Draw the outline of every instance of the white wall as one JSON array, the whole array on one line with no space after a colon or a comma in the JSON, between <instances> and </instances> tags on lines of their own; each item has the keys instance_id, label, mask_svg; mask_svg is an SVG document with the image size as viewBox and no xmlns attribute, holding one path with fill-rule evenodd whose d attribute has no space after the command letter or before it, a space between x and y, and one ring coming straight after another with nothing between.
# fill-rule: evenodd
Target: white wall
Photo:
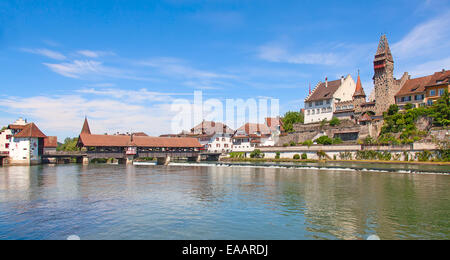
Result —
<instances>
[{"instance_id":1,"label":"white wall","mask_svg":"<svg viewBox=\"0 0 450 260\"><path fill-rule=\"evenodd\" d=\"M38 153L38 138L19 138L13 137L10 146L10 154L11 164L27 164L40 161L40 157Z\"/></svg>"},{"instance_id":2,"label":"white wall","mask_svg":"<svg viewBox=\"0 0 450 260\"><path fill-rule=\"evenodd\" d=\"M212 141L208 145L208 152L215 153L231 152L232 151L232 147L233 145L231 137L223 137L220 135L215 137L214 137Z\"/></svg>"},{"instance_id":3,"label":"white wall","mask_svg":"<svg viewBox=\"0 0 450 260\"><path fill-rule=\"evenodd\" d=\"M6 148L6 144L8 144L12 141L8 139L5 138L9 135L12 136L12 131L9 129L7 129L0 133L0 152L4 152L9 151L9 148ZM10 139L12 139L11 137Z\"/></svg>"}]
</instances>

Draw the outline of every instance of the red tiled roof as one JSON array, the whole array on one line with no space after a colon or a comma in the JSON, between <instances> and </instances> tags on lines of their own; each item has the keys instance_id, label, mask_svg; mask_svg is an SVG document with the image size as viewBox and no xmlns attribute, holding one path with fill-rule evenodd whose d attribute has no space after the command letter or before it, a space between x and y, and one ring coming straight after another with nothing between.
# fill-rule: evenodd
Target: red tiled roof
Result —
<instances>
[{"instance_id":1,"label":"red tiled roof","mask_svg":"<svg viewBox=\"0 0 450 260\"><path fill-rule=\"evenodd\" d=\"M406 82L398 92L395 96L401 96L405 95L416 94L425 92L425 87L430 80L431 80L432 76L426 76L424 77L423 77L412 79L407 80Z\"/></svg>"},{"instance_id":2,"label":"red tiled roof","mask_svg":"<svg viewBox=\"0 0 450 260\"><path fill-rule=\"evenodd\" d=\"M191 129L191 133L198 134L203 134L213 135L217 133L222 134L222 133L233 134L234 132L231 128L224 124L219 122L208 121L204 121Z\"/></svg>"},{"instance_id":3,"label":"red tiled roof","mask_svg":"<svg viewBox=\"0 0 450 260\"><path fill-rule=\"evenodd\" d=\"M33 123L30 123L25 126L22 131L15 135L14 136L14 137L21 138L45 138L46 136L46 135L42 133L40 129Z\"/></svg>"},{"instance_id":4,"label":"red tiled roof","mask_svg":"<svg viewBox=\"0 0 450 260\"><path fill-rule=\"evenodd\" d=\"M198 140L194 138L176 138L156 137L134 136L133 139L133 143L138 147L156 147L179 148L198 148L202 147ZM80 134L80 143L85 146L98 147L125 147L129 146L131 140L131 136L124 136L118 135L114 136L110 135L100 135Z\"/></svg>"},{"instance_id":5,"label":"red tiled roof","mask_svg":"<svg viewBox=\"0 0 450 260\"><path fill-rule=\"evenodd\" d=\"M265 118L266 124L270 129L271 131L275 131L278 130L278 126L280 126L280 131L282 132L284 131L283 124L281 118L277 117L273 118Z\"/></svg>"},{"instance_id":6,"label":"red tiled roof","mask_svg":"<svg viewBox=\"0 0 450 260\"><path fill-rule=\"evenodd\" d=\"M24 129L26 125L9 125L8 127L9 129L18 130L22 130Z\"/></svg>"},{"instance_id":7,"label":"red tiled roof","mask_svg":"<svg viewBox=\"0 0 450 260\"><path fill-rule=\"evenodd\" d=\"M246 123L246 124L239 128L238 131L246 131L244 132L248 135L253 134L256 132L260 132L262 135L267 134L271 134L270 128L266 125L264 124Z\"/></svg>"},{"instance_id":8,"label":"red tiled roof","mask_svg":"<svg viewBox=\"0 0 450 260\"><path fill-rule=\"evenodd\" d=\"M149 136L145 133L143 132L139 132L137 133L133 133L134 136Z\"/></svg>"},{"instance_id":9,"label":"red tiled roof","mask_svg":"<svg viewBox=\"0 0 450 260\"><path fill-rule=\"evenodd\" d=\"M326 86L326 83L320 83L320 85L316 87L312 94L306 101L306 102L319 101L323 100L332 99L334 94L339 88L341 85L341 79L337 80L328 82L328 86Z\"/></svg>"},{"instance_id":10,"label":"red tiled roof","mask_svg":"<svg viewBox=\"0 0 450 260\"><path fill-rule=\"evenodd\" d=\"M418 78L412 79L407 80L406 82L396 95L397 96L402 96L406 95L417 94L425 92L427 86L432 86L439 85L443 83L449 83L450 74L450 70L445 70L443 71L434 73L433 75L430 75ZM443 82L441 83L437 83L441 81Z\"/></svg>"},{"instance_id":11,"label":"red tiled roof","mask_svg":"<svg viewBox=\"0 0 450 260\"><path fill-rule=\"evenodd\" d=\"M57 141L57 137L55 136L49 136L45 138L44 139L44 147L47 148L56 148L58 146Z\"/></svg>"},{"instance_id":12,"label":"red tiled roof","mask_svg":"<svg viewBox=\"0 0 450 260\"><path fill-rule=\"evenodd\" d=\"M357 84L356 85L356 89L354 94L353 97L356 97L360 96L362 97L366 97L366 95L362 86L361 79L360 80L360 75L358 74Z\"/></svg>"}]
</instances>

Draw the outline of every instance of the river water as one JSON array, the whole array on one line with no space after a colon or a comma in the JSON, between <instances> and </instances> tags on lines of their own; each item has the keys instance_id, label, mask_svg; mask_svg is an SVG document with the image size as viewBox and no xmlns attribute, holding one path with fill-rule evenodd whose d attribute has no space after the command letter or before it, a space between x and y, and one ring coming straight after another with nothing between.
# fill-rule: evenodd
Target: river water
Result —
<instances>
[{"instance_id":1,"label":"river water","mask_svg":"<svg viewBox=\"0 0 450 260\"><path fill-rule=\"evenodd\" d=\"M199 165L175 164L167 167L150 165L91 165L87 166L73 165L19 167L0 167L0 239L65 239L72 234L84 239L197 239L254 240L303 239L364 239L375 233L382 239L450 239L450 176L446 174L419 174L348 169L331 169L305 168Z\"/></svg>"}]
</instances>

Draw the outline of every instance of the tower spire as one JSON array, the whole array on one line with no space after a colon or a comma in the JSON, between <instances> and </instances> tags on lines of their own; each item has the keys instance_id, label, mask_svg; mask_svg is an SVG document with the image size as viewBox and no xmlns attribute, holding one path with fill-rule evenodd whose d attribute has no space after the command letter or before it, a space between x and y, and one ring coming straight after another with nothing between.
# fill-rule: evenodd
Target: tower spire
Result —
<instances>
[{"instance_id":1,"label":"tower spire","mask_svg":"<svg viewBox=\"0 0 450 260\"><path fill-rule=\"evenodd\" d=\"M366 97L366 95L363 89L361 81L359 69L358 71L358 75L356 87L355 92L353 96L354 97Z\"/></svg>"},{"instance_id":2,"label":"tower spire","mask_svg":"<svg viewBox=\"0 0 450 260\"><path fill-rule=\"evenodd\" d=\"M392 53L391 52L387 38L385 34L383 34L380 39L376 55L375 56L377 57L384 58L390 61L393 61Z\"/></svg>"},{"instance_id":3,"label":"tower spire","mask_svg":"<svg viewBox=\"0 0 450 260\"><path fill-rule=\"evenodd\" d=\"M81 129L81 134L88 134L90 135L91 133L89 125L87 118L86 116L85 119L82 130Z\"/></svg>"}]
</instances>

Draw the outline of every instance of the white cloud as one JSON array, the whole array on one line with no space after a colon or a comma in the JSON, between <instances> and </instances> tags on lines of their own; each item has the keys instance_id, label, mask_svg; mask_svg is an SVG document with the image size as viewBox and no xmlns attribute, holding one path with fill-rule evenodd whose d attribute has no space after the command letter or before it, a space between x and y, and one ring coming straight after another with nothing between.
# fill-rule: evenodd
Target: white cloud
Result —
<instances>
[{"instance_id":1,"label":"white cloud","mask_svg":"<svg viewBox=\"0 0 450 260\"><path fill-rule=\"evenodd\" d=\"M450 69L450 57L447 57L447 58L429 61L418 65L413 66L410 71L410 74L416 77L430 75L443 69L447 69L446 70Z\"/></svg>"},{"instance_id":2,"label":"white cloud","mask_svg":"<svg viewBox=\"0 0 450 260\"><path fill-rule=\"evenodd\" d=\"M53 71L61 75L72 78L79 78L83 75L94 74L103 74L107 73L109 69L104 67L101 62L87 60L83 61L79 60L76 60L70 63L63 63L57 64L43 63Z\"/></svg>"},{"instance_id":3,"label":"white cloud","mask_svg":"<svg viewBox=\"0 0 450 260\"><path fill-rule=\"evenodd\" d=\"M85 50L81 50L77 52L79 54L89 58L98 58L102 56L115 55L115 53L111 52L99 51Z\"/></svg>"},{"instance_id":4,"label":"white cloud","mask_svg":"<svg viewBox=\"0 0 450 260\"><path fill-rule=\"evenodd\" d=\"M57 135L61 138L68 136L76 136L81 128L84 116L87 115L90 119L92 131L99 134L119 132L132 132L143 131L151 135L158 135L164 133L170 132L170 123L173 116L169 113L171 107L167 104L155 104L150 107L142 104L137 104L122 100L116 100L112 98L102 98L88 99L80 95L63 95L61 96L38 96L26 98L8 97L0 99L0 107L4 107L8 111L14 111L14 114L20 115L36 122L44 133Z\"/></svg>"},{"instance_id":5,"label":"white cloud","mask_svg":"<svg viewBox=\"0 0 450 260\"><path fill-rule=\"evenodd\" d=\"M154 81L154 79L138 76L136 72L103 65L103 62L90 60L75 60L71 62L57 63L42 63L56 73L66 77L80 79L110 78L115 78L135 80L142 81Z\"/></svg>"},{"instance_id":6,"label":"white cloud","mask_svg":"<svg viewBox=\"0 0 450 260\"><path fill-rule=\"evenodd\" d=\"M401 59L410 58L414 58L431 54L437 54L441 50L447 50L450 46L450 12L446 12L442 15L418 25L400 41L396 43L392 46L392 50L395 56L399 57Z\"/></svg>"},{"instance_id":7,"label":"white cloud","mask_svg":"<svg viewBox=\"0 0 450 260\"><path fill-rule=\"evenodd\" d=\"M52 59L59 60L65 60L66 58L64 55L58 52L47 49L32 49L22 48L21 50L25 52L31 53L47 57Z\"/></svg>"}]
</instances>

